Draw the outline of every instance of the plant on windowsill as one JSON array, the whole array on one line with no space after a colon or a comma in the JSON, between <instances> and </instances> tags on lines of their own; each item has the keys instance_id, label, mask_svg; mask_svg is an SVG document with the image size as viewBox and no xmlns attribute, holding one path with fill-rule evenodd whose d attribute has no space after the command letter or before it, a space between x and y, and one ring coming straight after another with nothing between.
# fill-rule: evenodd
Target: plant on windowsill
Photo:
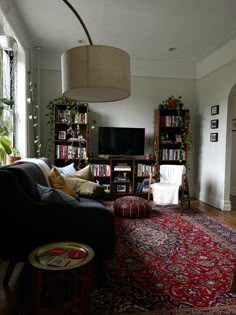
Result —
<instances>
[{"instance_id":1,"label":"plant on windowsill","mask_svg":"<svg viewBox=\"0 0 236 315\"><path fill-rule=\"evenodd\" d=\"M3 131L2 133L2 129L0 126L0 163L3 164L1 163L5 164L6 162L6 158L9 153L10 155L12 151L11 146L11 142L7 137L3 135L4 133Z\"/></svg>"},{"instance_id":2,"label":"plant on windowsill","mask_svg":"<svg viewBox=\"0 0 236 315\"><path fill-rule=\"evenodd\" d=\"M13 104L15 103L13 101L6 98L0 98L0 158L1 164L5 164L6 163L7 155L11 154L12 152L12 144L9 138L8 139L10 132L11 134L12 127L10 123L4 116L4 109L9 110L9 106L11 111Z\"/></svg>"},{"instance_id":3,"label":"plant on windowsill","mask_svg":"<svg viewBox=\"0 0 236 315\"><path fill-rule=\"evenodd\" d=\"M14 147L10 148L12 149L12 152L7 156L7 160L8 164L11 164L18 160L22 160L21 159L20 153L18 149Z\"/></svg>"}]
</instances>

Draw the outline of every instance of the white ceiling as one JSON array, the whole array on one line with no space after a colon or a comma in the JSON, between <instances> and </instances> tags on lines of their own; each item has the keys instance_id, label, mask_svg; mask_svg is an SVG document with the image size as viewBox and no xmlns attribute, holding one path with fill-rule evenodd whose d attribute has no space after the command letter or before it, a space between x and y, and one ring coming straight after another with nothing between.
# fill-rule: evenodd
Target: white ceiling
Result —
<instances>
[{"instance_id":1,"label":"white ceiling","mask_svg":"<svg viewBox=\"0 0 236 315\"><path fill-rule=\"evenodd\" d=\"M127 51L132 59L144 61L195 63L202 59L236 35L236 0L69 0L81 16L90 34L94 44L102 44L117 47ZM80 45L77 41L82 40L82 45L89 44L86 35L76 17L62 0L8 0L25 25L28 35L31 39L34 46L41 46L45 52L61 53L67 49ZM172 47L176 47L175 51L168 51Z\"/></svg>"}]
</instances>

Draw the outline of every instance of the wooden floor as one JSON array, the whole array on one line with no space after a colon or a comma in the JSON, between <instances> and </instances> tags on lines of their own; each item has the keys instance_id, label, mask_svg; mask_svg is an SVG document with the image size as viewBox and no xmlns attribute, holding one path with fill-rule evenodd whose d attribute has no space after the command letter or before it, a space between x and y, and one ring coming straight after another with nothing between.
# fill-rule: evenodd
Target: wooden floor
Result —
<instances>
[{"instance_id":1,"label":"wooden floor","mask_svg":"<svg viewBox=\"0 0 236 315\"><path fill-rule=\"evenodd\" d=\"M17 265L17 267L10 281L8 289L3 288L2 283L6 268L7 264L5 263L1 263L0 266L0 315L21 315L15 312L17 305L20 302L22 294L24 294L22 278L21 277L24 269L24 265L22 263ZM232 211L222 211L211 206L196 199L191 199L191 207L197 208L205 214L210 217L215 218L220 222L226 225L231 228L236 228L236 196L232 196L231 199L232 207Z\"/></svg>"}]
</instances>

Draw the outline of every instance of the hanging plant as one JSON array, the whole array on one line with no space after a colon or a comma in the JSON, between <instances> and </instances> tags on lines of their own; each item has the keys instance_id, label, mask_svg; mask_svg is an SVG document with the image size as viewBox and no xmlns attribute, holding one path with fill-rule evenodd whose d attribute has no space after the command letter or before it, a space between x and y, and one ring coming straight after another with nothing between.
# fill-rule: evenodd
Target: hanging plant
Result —
<instances>
[{"instance_id":1,"label":"hanging plant","mask_svg":"<svg viewBox=\"0 0 236 315\"><path fill-rule=\"evenodd\" d=\"M190 122L190 117L189 113L186 112L186 114L182 123L180 130L181 136L180 152L180 156L179 160L181 164L184 160L184 155L185 151L187 155L187 164L186 166L188 170L190 170L191 164L191 160L190 158L192 150L192 133L189 128ZM187 150L185 150L185 149L187 145Z\"/></svg>"},{"instance_id":2,"label":"hanging plant","mask_svg":"<svg viewBox=\"0 0 236 315\"><path fill-rule=\"evenodd\" d=\"M36 90L36 84L33 83L32 78L31 62L31 58L30 51L29 52L29 62L28 79L28 83L27 81L28 87L27 104L28 104L30 108L29 109L30 113L29 116L29 120L31 120L33 124L33 137L34 149L34 153L36 157L40 157L41 155L41 147L39 131L38 119L39 115L39 108L38 104L35 104L34 93L35 88Z\"/></svg>"},{"instance_id":3,"label":"hanging plant","mask_svg":"<svg viewBox=\"0 0 236 315\"><path fill-rule=\"evenodd\" d=\"M78 139L79 133L79 126L78 124L75 131L72 127L71 124L74 120L75 115L78 113L78 105L82 105L81 101L76 100L72 100L64 97L59 97L49 101L48 105L46 107L48 111L46 115L48 117L49 133L49 137L47 145L47 156L51 156L53 158L54 154L55 142L56 133L55 135L55 105L61 105L65 106L65 113L66 131L67 135L70 135L71 141L71 145L73 145L73 140L74 138ZM79 141L79 148L81 144ZM80 158L79 156L79 162L77 163L80 163Z\"/></svg>"},{"instance_id":4,"label":"hanging plant","mask_svg":"<svg viewBox=\"0 0 236 315\"><path fill-rule=\"evenodd\" d=\"M51 156L54 152L55 138L56 137L55 130L55 114L54 109L56 104L59 105L68 105L70 104L68 99L64 97L59 97L52 100L50 100L46 107L48 112L45 114L48 118L49 132L49 136L47 146L47 156Z\"/></svg>"}]
</instances>

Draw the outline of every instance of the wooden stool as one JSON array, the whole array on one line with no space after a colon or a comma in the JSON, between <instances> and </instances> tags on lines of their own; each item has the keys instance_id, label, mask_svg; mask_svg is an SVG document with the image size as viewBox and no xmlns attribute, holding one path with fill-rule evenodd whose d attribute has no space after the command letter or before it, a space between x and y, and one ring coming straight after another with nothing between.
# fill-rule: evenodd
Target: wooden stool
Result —
<instances>
[{"instance_id":1,"label":"wooden stool","mask_svg":"<svg viewBox=\"0 0 236 315\"><path fill-rule=\"evenodd\" d=\"M58 242L45 245L37 248L30 253L29 257L29 261L32 266L32 279L33 301L32 310L34 315L61 315L68 314L72 315L77 314L81 314L85 315L89 314L90 304L90 300L92 281L93 261L94 253L93 249L83 244L71 242Z\"/></svg>"}]
</instances>

